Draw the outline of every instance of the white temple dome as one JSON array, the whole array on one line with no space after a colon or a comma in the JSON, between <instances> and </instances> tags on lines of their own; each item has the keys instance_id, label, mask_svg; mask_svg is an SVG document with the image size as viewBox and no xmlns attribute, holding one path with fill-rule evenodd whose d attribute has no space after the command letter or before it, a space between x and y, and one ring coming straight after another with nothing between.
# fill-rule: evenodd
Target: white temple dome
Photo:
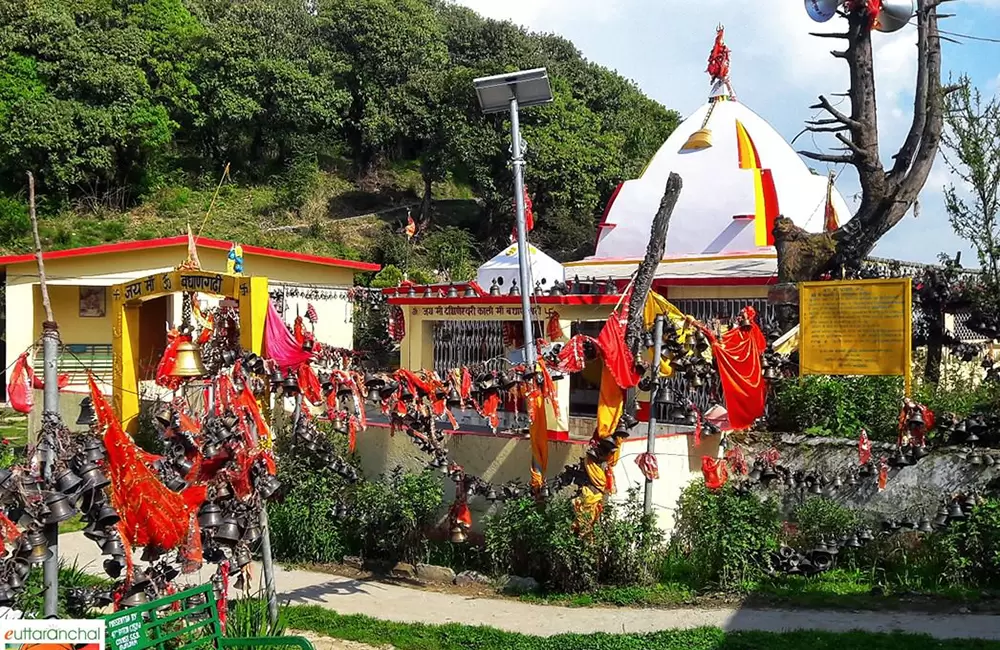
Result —
<instances>
[{"instance_id":1,"label":"white temple dome","mask_svg":"<svg viewBox=\"0 0 1000 650\"><path fill-rule=\"evenodd\" d=\"M747 107L718 92L717 84L712 99L678 126L650 161L640 178L623 183L610 202L599 230L595 255L591 259L639 260L644 257L653 218L658 209L670 171L680 174L684 185L670 222L665 258L692 256L722 257L743 254L774 254L772 230L774 216L781 214L808 231L819 232L824 229L828 187L827 177L814 174L778 132ZM704 126L710 131L711 147L685 151L689 137ZM851 213L839 191L832 189L832 204L841 226Z\"/></svg>"}]
</instances>

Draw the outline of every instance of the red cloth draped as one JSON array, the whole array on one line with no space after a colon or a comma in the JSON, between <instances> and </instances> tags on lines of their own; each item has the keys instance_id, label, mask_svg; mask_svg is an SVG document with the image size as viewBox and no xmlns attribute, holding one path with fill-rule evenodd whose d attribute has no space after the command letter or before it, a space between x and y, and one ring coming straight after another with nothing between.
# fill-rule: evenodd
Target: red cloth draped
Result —
<instances>
[{"instance_id":1,"label":"red cloth draped","mask_svg":"<svg viewBox=\"0 0 1000 650\"><path fill-rule=\"evenodd\" d=\"M764 414L767 388L762 376L761 355L766 346L765 338L756 321L756 311L748 305L743 311L750 325L744 327L736 327L723 334L719 342L709 329L703 328L711 343L720 378L731 428L739 430L748 428Z\"/></svg>"},{"instance_id":2,"label":"red cloth draped","mask_svg":"<svg viewBox=\"0 0 1000 650\"><path fill-rule=\"evenodd\" d=\"M550 341L557 341L565 338L565 334L560 323L560 315L556 312L553 311L548 320L546 328L546 333Z\"/></svg>"},{"instance_id":3,"label":"red cloth draped","mask_svg":"<svg viewBox=\"0 0 1000 650\"><path fill-rule=\"evenodd\" d=\"M302 363L298 369L298 382L303 395L311 404L319 404L323 402L322 388L318 378L315 372L312 368L309 363Z\"/></svg>"},{"instance_id":4,"label":"red cloth draped","mask_svg":"<svg viewBox=\"0 0 1000 650\"><path fill-rule=\"evenodd\" d=\"M304 351L285 326L273 302L269 301L268 309L265 321L264 346L267 358L275 361L281 369L285 369L296 366L309 361L311 357L311 353Z\"/></svg>"},{"instance_id":5,"label":"red cloth draped","mask_svg":"<svg viewBox=\"0 0 1000 650\"><path fill-rule=\"evenodd\" d=\"M34 404L34 394L32 388L32 373L27 361L28 353L22 353L15 362L11 372L7 387L8 400L12 408L21 413L30 413Z\"/></svg>"},{"instance_id":6,"label":"red cloth draped","mask_svg":"<svg viewBox=\"0 0 1000 650\"><path fill-rule=\"evenodd\" d=\"M597 340L597 344L602 353L604 364L610 371L617 385L624 390L634 387L639 383L640 375L636 372L634 357L627 347L625 341L625 334L622 322L623 316L615 312L607 320Z\"/></svg>"},{"instance_id":7,"label":"red cloth draped","mask_svg":"<svg viewBox=\"0 0 1000 650\"><path fill-rule=\"evenodd\" d=\"M175 329L168 333L168 344L159 363L156 371L155 380L156 384L173 390L177 390L183 382L182 378L172 376L175 368L177 353L177 348L182 341L190 341L190 337L181 337Z\"/></svg>"},{"instance_id":8,"label":"red cloth draped","mask_svg":"<svg viewBox=\"0 0 1000 650\"><path fill-rule=\"evenodd\" d=\"M702 458L702 471L707 489L718 489L725 485L728 479L728 474L725 461L721 459L717 459L706 456Z\"/></svg>"},{"instance_id":9,"label":"red cloth draped","mask_svg":"<svg viewBox=\"0 0 1000 650\"><path fill-rule=\"evenodd\" d=\"M858 446L859 456L859 465L866 465L871 459L872 453L871 455L872 446L868 436L866 430L862 428L860 435Z\"/></svg>"},{"instance_id":10,"label":"red cloth draped","mask_svg":"<svg viewBox=\"0 0 1000 650\"><path fill-rule=\"evenodd\" d=\"M121 528L128 543L134 546L153 546L164 551L184 547L185 555L191 559L200 558L201 550L197 520L194 516L206 497L206 487L202 485L191 486L179 493L170 490L160 481L157 475L145 462L140 449L123 430L91 376L88 380L95 409L100 423L107 427L104 439L107 455L108 477L111 481L110 492L112 503L121 517Z\"/></svg>"}]
</instances>

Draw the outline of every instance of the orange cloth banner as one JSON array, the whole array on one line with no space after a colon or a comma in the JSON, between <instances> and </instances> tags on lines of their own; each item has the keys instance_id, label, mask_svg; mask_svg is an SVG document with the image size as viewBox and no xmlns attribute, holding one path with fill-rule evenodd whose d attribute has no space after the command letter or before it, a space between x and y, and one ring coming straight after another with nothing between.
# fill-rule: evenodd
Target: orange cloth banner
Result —
<instances>
[{"instance_id":1,"label":"orange cloth banner","mask_svg":"<svg viewBox=\"0 0 1000 650\"><path fill-rule=\"evenodd\" d=\"M544 481L544 474L547 468L548 456L548 437L545 398L540 390L532 397L534 418L531 423L530 430L530 436L532 449L531 474L531 488L536 491L540 489Z\"/></svg>"},{"instance_id":2,"label":"orange cloth banner","mask_svg":"<svg viewBox=\"0 0 1000 650\"><path fill-rule=\"evenodd\" d=\"M731 428L738 430L748 428L764 414L767 387L762 375L761 355L766 346L766 341L756 321L756 311L751 307L745 307L743 313L749 322L747 326L734 328L724 333L719 342L706 327L705 332L712 344L713 355L716 360Z\"/></svg>"}]
</instances>

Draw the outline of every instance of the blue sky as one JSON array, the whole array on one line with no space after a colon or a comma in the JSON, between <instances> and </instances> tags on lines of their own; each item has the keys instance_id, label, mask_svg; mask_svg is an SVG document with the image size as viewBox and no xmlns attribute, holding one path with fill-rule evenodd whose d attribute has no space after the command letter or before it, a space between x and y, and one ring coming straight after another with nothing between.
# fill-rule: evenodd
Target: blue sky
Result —
<instances>
[{"instance_id":1,"label":"blue sky","mask_svg":"<svg viewBox=\"0 0 1000 650\"><path fill-rule=\"evenodd\" d=\"M588 59L614 69L634 81L650 96L686 116L706 100L709 89L706 62L718 23L726 25L726 41L732 51L731 78L738 98L771 123L787 139L794 138L817 112L809 109L819 95L847 91L847 67L828 53L841 42L809 36L809 31L843 31L843 22L838 17L823 25L811 22L798 0L698 0L456 0L488 17L511 20L536 31L557 33L573 41ZM910 26L893 34L875 34L876 80L880 118L880 139L884 161L888 161L904 137L912 115L912 98L916 67L916 28ZM919 216L909 215L882 240L875 254L913 261L935 262L939 253L963 250L963 262L970 266L974 259L967 246L953 234L943 207L942 189L950 180L942 160L938 161L920 199ZM968 73L985 94L1000 91L1000 43L968 41L961 45L945 43L944 75ZM1000 0L957 0L944 5L944 12L957 15L942 22L942 30L1000 39ZM837 186L850 204L858 189L857 179L849 167L838 178ZM813 148L809 133L798 138L796 149ZM807 163L824 174L828 168L824 163ZM816 142L822 147L829 143L817 137ZM783 12L773 9L780 4L787 7Z\"/></svg>"}]
</instances>

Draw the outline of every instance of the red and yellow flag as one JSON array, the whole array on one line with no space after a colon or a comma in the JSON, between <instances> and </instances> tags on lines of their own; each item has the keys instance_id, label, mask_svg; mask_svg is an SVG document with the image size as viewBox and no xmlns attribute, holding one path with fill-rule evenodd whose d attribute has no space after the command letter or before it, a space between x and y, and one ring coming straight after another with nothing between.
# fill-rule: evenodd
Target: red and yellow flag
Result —
<instances>
[{"instance_id":1,"label":"red and yellow flag","mask_svg":"<svg viewBox=\"0 0 1000 650\"><path fill-rule=\"evenodd\" d=\"M408 239L410 239L415 235L416 231L416 225L410 213L408 211L407 218L407 224L405 228L405 233Z\"/></svg>"}]
</instances>

